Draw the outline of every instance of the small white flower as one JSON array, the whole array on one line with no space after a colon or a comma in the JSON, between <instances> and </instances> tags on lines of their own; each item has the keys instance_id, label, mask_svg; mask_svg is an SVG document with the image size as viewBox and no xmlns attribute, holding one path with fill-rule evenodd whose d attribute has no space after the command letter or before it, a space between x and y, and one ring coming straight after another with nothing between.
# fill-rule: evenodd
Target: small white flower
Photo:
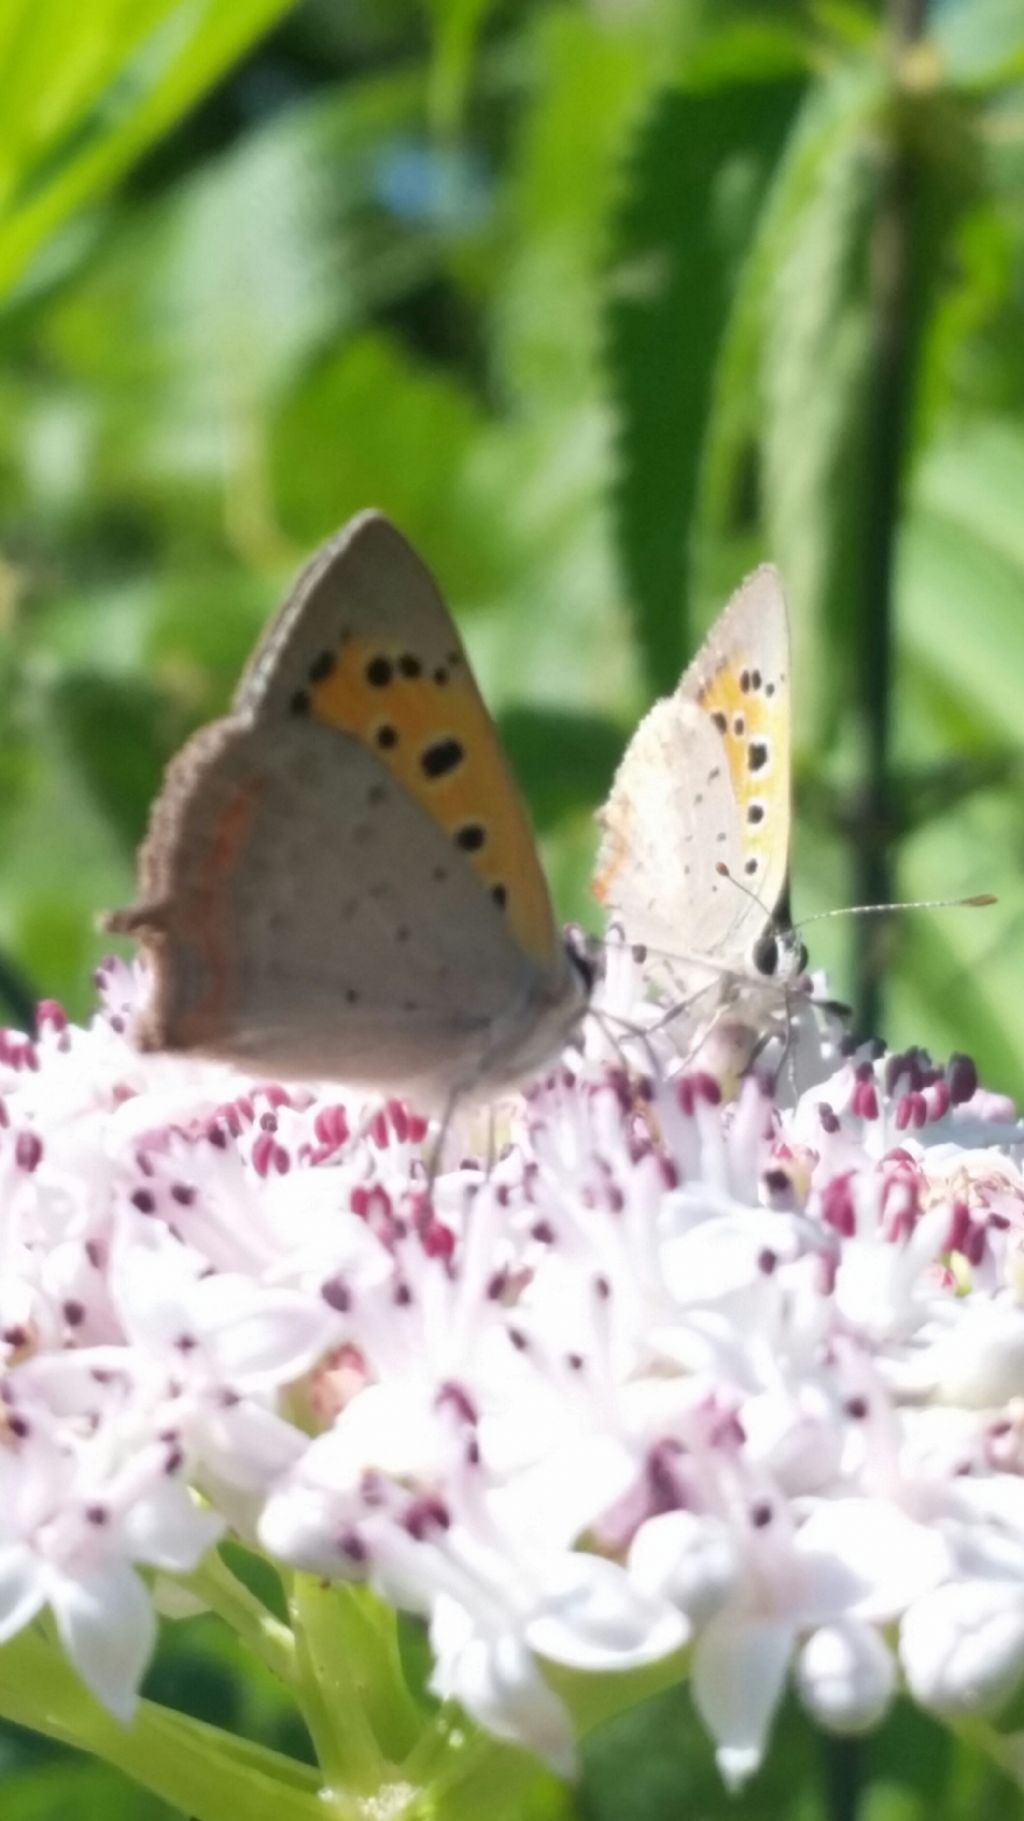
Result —
<instances>
[{"instance_id":1,"label":"small white flower","mask_svg":"<svg viewBox=\"0 0 1024 1821\"><path fill-rule=\"evenodd\" d=\"M915 1602L904 1618L900 1630L900 1660L911 1693L924 1706L944 1715L997 1711L1024 1676L1024 1589L999 1581L967 1579L941 1587Z\"/></svg>"}]
</instances>

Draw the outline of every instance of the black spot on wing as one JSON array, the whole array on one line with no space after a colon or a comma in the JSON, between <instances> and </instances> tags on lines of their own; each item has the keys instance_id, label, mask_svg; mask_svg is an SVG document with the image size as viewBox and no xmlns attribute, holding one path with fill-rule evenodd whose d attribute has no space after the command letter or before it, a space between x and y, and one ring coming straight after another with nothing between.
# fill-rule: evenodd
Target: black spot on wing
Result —
<instances>
[{"instance_id":1,"label":"black spot on wing","mask_svg":"<svg viewBox=\"0 0 1024 1821\"><path fill-rule=\"evenodd\" d=\"M458 768L465 756L464 748L456 738L445 737L431 742L420 755L420 766L425 776L431 780L437 780L446 776Z\"/></svg>"},{"instance_id":2,"label":"black spot on wing","mask_svg":"<svg viewBox=\"0 0 1024 1821\"><path fill-rule=\"evenodd\" d=\"M310 682L315 684L323 681L331 674L335 667L336 659L335 653L329 650L324 650L317 657L310 666L308 674Z\"/></svg>"}]
</instances>

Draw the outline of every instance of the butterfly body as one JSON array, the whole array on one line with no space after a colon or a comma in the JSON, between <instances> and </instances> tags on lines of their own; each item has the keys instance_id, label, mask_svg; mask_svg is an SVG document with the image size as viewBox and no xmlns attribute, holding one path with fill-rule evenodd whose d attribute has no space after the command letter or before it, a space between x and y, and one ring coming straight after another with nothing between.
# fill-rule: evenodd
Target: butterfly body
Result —
<instances>
[{"instance_id":1,"label":"butterfly body","mask_svg":"<svg viewBox=\"0 0 1024 1821\"><path fill-rule=\"evenodd\" d=\"M525 812L453 624L429 573L386 518L363 513L314 558L259 644L242 678L230 715L196 734L170 766L140 857L140 905L112 917L108 927L138 936L152 967L154 993L135 1034L144 1048L194 1051L232 1061L252 1072L378 1086L436 1104L462 1092L493 1092L547 1062L572 1033L587 1004L587 981L559 935Z\"/></svg>"},{"instance_id":2,"label":"butterfly body","mask_svg":"<svg viewBox=\"0 0 1024 1821\"><path fill-rule=\"evenodd\" d=\"M602 840L594 881L594 893L634 940L673 960L668 971L678 994L720 1007L731 1000L751 998L751 983L796 975L803 966L802 946L780 927L779 911L786 893L790 823L790 644L787 612L778 572L766 565L749 576L729 602L672 695L653 705L629 744L601 818Z\"/></svg>"}]
</instances>

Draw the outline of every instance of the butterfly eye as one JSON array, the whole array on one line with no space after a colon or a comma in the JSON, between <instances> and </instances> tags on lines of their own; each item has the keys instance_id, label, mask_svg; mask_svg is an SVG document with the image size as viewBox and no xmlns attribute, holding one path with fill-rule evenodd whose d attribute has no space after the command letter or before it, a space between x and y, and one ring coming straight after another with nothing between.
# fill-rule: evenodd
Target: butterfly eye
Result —
<instances>
[{"instance_id":1,"label":"butterfly eye","mask_svg":"<svg viewBox=\"0 0 1024 1821\"><path fill-rule=\"evenodd\" d=\"M760 936L754 946L752 956L753 964L757 971L767 977L773 977L777 972L779 961L779 946L777 938L773 930L769 929Z\"/></svg>"}]
</instances>

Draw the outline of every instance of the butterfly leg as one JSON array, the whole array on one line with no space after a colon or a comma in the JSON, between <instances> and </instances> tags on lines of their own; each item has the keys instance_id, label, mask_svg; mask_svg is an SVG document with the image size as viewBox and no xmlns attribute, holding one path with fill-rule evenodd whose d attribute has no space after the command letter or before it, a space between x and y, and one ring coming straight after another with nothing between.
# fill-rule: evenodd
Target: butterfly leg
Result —
<instances>
[{"instance_id":1,"label":"butterfly leg","mask_svg":"<svg viewBox=\"0 0 1024 1821\"><path fill-rule=\"evenodd\" d=\"M451 1088L446 1097L427 1164L427 1182L426 1186L428 1198L432 1198L435 1183L442 1167L444 1152L458 1106L465 1094L461 1086Z\"/></svg>"}]
</instances>

